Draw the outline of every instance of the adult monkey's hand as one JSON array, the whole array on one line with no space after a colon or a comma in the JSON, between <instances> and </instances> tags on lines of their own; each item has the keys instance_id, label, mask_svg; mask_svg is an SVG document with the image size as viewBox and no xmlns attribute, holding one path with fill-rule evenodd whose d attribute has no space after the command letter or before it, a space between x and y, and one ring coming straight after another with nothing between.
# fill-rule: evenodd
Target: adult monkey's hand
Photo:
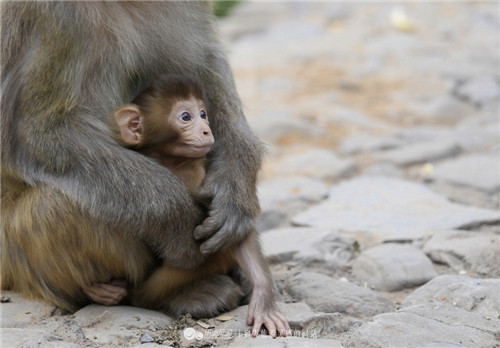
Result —
<instances>
[{"instance_id":1,"label":"adult monkey's hand","mask_svg":"<svg viewBox=\"0 0 500 348\"><path fill-rule=\"evenodd\" d=\"M206 197L210 200L208 216L201 225L197 226L194 231L194 238L202 242L200 249L203 254L207 255L236 244L245 239L255 228L255 218L260 210L256 190L256 178L261 159L261 145L257 140L244 146L248 150L244 153L234 153L240 149L216 142L218 154L223 154L227 157L225 166L209 166L205 183L201 191L201 196ZM237 122L238 130L246 132L245 140L253 139L247 134L251 132L245 122ZM223 160L220 156L212 156L210 164Z\"/></svg>"}]
</instances>

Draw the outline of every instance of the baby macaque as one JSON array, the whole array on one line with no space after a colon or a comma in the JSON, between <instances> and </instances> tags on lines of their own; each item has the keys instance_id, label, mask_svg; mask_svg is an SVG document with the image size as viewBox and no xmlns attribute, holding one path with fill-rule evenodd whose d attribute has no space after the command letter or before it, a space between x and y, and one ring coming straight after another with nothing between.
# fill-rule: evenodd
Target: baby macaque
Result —
<instances>
[{"instance_id":1,"label":"baby macaque","mask_svg":"<svg viewBox=\"0 0 500 348\"><path fill-rule=\"evenodd\" d=\"M171 75L163 75L160 79L138 96L132 103L119 108L112 113L118 127L116 132L120 143L155 159L163 165L184 182L192 196L197 200L197 193L205 178L205 158L214 143L214 138L209 125L209 118L204 101L203 89L199 83L187 77ZM210 274L227 272L237 263L249 279L253 287L247 320L247 325L253 325L252 333L255 337L263 324L274 338L277 331L284 337L290 329L288 322L277 309L272 294L272 282L270 272L262 254L256 230L245 241L237 245L209 256L203 265L192 270L179 270L166 265L161 266L147 283L163 284L157 288L165 289L165 284L172 289L172 298L164 307L177 314L184 314L175 310L175 296L183 296L185 286ZM165 298L165 294L142 293L139 289L131 303L148 307L156 307L155 301ZM155 289L154 284L146 284L145 289Z\"/></svg>"},{"instance_id":2,"label":"baby macaque","mask_svg":"<svg viewBox=\"0 0 500 348\"><path fill-rule=\"evenodd\" d=\"M214 139L209 124L201 88L195 81L183 77L173 76L164 76L162 84L157 86L157 90L151 87L138 96L133 102L114 111L114 118L119 128L121 141L127 146L155 159L170 170L184 182L191 194L195 195L205 176L205 158L214 143Z\"/></svg>"}]
</instances>

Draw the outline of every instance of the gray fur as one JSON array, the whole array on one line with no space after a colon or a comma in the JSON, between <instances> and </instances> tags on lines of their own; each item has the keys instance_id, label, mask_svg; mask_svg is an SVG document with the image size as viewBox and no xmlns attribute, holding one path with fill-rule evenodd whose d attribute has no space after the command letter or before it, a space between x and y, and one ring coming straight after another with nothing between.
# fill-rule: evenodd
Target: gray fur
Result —
<instances>
[{"instance_id":1,"label":"gray fur","mask_svg":"<svg viewBox=\"0 0 500 348\"><path fill-rule=\"evenodd\" d=\"M2 212L9 212L7 219L2 219L2 233L3 285L53 302L58 284L43 287L19 277L38 279L37 270L26 259L38 257L37 252L24 249L23 241L33 239L30 227L42 216L47 220L39 234L48 247L70 233L72 242L48 256L67 264L75 271L88 260L75 258L73 252L84 243L116 236L115 241L118 251L125 243L121 236L147 246L150 255L129 255L125 252L123 257L161 259L170 266L188 268L202 263L205 255L243 240L251 231L259 209L255 187L256 175L261 163L261 144L250 130L244 117L228 63L214 27L214 19L206 3L196 1L116 2L12 2L1 3L1 23L2 29L1 68ZM200 243L193 239L193 229L205 219L180 181L167 169L142 155L119 146L112 138L107 116L116 107L129 102L160 73L174 73L198 78L206 88L212 130L217 141L208 159L207 177L202 192L210 199L209 216L195 234ZM105 264L107 250L95 250L95 258L91 260L100 271L88 266L87 275L68 274L67 282L75 281L81 288L88 281L107 281L99 277L113 268L114 264ZM52 192L63 196L70 212L62 218L77 219L61 226L54 211L60 205L44 201ZM146 274L123 261L127 274L111 275L126 278L134 273L134 282L140 282ZM79 292L65 294L65 303L78 303ZM75 226L69 232L63 226ZM37 201L38 210L30 206Z\"/></svg>"}]
</instances>

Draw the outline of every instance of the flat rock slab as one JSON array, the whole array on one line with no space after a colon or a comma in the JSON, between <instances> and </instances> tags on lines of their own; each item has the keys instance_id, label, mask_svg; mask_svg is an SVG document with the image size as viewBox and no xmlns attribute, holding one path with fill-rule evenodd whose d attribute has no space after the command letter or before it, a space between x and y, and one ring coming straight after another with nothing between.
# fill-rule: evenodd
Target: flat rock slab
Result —
<instances>
[{"instance_id":1,"label":"flat rock slab","mask_svg":"<svg viewBox=\"0 0 500 348\"><path fill-rule=\"evenodd\" d=\"M83 328L91 327L92 328L112 329L123 328L130 328L145 329L153 325L160 327L165 327L172 323L174 320L168 316L160 312L136 307L126 306L106 306L94 304L85 307L75 313L74 316L75 321Z\"/></svg>"},{"instance_id":2,"label":"flat rock slab","mask_svg":"<svg viewBox=\"0 0 500 348\"><path fill-rule=\"evenodd\" d=\"M435 341L433 341L421 347L422 348L470 348L463 345L447 342Z\"/></svg>"},{"instance_id":3,"label":"flat rock slab","mask_svg":"<svg viewBox=\"0 0 500 348\"><path fill-rule=\"evenodd\" d=\"M434 141L414 144L383 152L376 157L380 161L393 163L399 165L412 165L420 163L431 162L455 155L461 152L461 150L457 142L453 140L442 140L438 141Z\"/></svg>"},{"instance_id":4,"label":"flat rock slab","mask_svg":"<svg viewBox=\"0 0 500 348\"><path fill-rule=\"evenodd\" d=\"M281 109L275 109L273 110L269 110L260 115L253 117L249 117L248 120L252 128L259 137L269 142L275 142L284 137L289 136L292 134L298 134L302 136L311 137L324 136L324 131L307 121L293 116L291 110Z\"/></svg>"},{"instance_id":5,"label":"flat rock slab","mask_svg":"<svg viewBox=\"0 0 500 348\"><path fill-rule=\"evenodd\" d=\"M273 339L267 335L262 337L252 338L247 338L239 337L229 344L221 347L222 348L259 348L263 347L268 348L338 348L342 348L343 346L340 340L325 339L294 337L279 338Z\"/></svg>"},{"instance_id":6,"label":"flat rock slab","mask_svg":"<svg viewBox=\"0 0 500 348\"><path fill-rule=\"evenodd\" d=\"M346 155L350 155L355 154L361 152L371 152L390 149L398 147L404 145L405 143L403 140L396 138L377 136L368 133L364 134L353 135L342 142L340 149L341 154Z\"/></svg>"},{"instance_id":7,"label":"flat rock slab","mask_svg":"<svg viewBox=\"0 0 500 348\"><path fill-rule=\"evenodd\" d=\"M377 162L365 169L364 175L369 176L375 176L390 177L403 178L405 175L403 170L395 165L390 163Z\"/></svg>"},{"instance_id":8,"label":"flat rock slab","mask_svg":"<svg viewBox=\"0 0 500 348\"><path fill-rule=\"evenodd\" d=\"M457 272L465 270L479 274L483 276L494 277L500 276L500 234L463 231L455 231L440 231L433 235L424 245L423 251L435 262L447 265Z\"/></svg>"},{"instance_id":9,"label":"flat rock slab","mask_svg":"<svg viewBox=\"0 0 500 348\"><path fill-rule=\"evenodd\" d=\"M302 262L306 265L311 264L326 264L331 267L339 267L344 265L351 259L354 248L354 240L342 236L337 232L324 228L306 228L296 227L271 230L261 235L261 240L264 254L270 262L285 262L293 260Z\"/></svg>"},{"instance_id":10,"label":"flat rock slab","mask_svg":"<svg viewBox=\"0 0 500 348\"><path fill-rule=\"evenodd\" d=\"M317 314L306 322L302 330L306 332L317 333L321 337L328 335L340 334L346 332L350 330L354 327L358 327L362 325L363 321L340 313L326 313L322 314Z\"/></svg>"},{"instance_id":11,"label":"flat rock slab","mask_svg":"<svg viewBox=\"0 0 500 348\"><path fill-rule=\"evenodd\" d=\"M301 226L324 227L349 232L370 235L375 241L406 240L418 239L431 234L438 229L444 230L500 221L500 211L476 208L451 203L445 198L436 194L423 185L395 178L362 176L342 183L331 188L328 200L294 217L292 223Z\"/></svg>"},{"instance_id":12,"label":"flat rock slab","mask_svg":"<svg viewBox=\"0 0 500 348\"><path fill-rule=\"evenodd\" d=\"M284 175L301 175L323 179L336 179L353 173L356 169L356 165L353 160L341 158L331 151L322 149L314 149L301 153L295 154L285 157L277 166L277 170Z\"/></svg>"},{"instance_id":13,"label":"flat rock slab","mask_svg":"<svg viewBox=\"0 0 500 348\"><path fill-rule=\"evenodd\" d=\"M303 176L281 176L260 183L258 187L258 196L262 212L256 222L256 226L257 230L263 232L284 225L294 213L302 211L312 203L316 203L326 198L329 190L328 186L319 180Z\"/></svg>"},{"instance_id":14,"label":"flat rock slab","mask_svg":"<svg viewBox=\"0 0 500 348\"><path fill-rule=\"evenodd\" d=\"M339 127L353 127L367 133L369 132L373 132L380 133L378 132L388 133L393 132L396 128L388 122L375 118L369 116L362 111L342 106L337 105L333 108L329 108L331 109L327 114L321 115L325 117L325 121L332 123ZM309 110L312 107L316 108L329 107L331 103L323 106L321 101L316 99L306 106ZM328 97L330 98L331 93L328 93Z\"/></svg>"},{"instance_id":15,"label":"flat rock slab","mask_svg":"<svg viewBox=\"0 0 500 348\"><path fill-rule=\"evenodd\" d=\"M319 313L312 311L307 303L299 302L297 303L277 303L279 310L288 321L293 334L302 337L302 333L306 333L310 335L314 334L318 337L346 332L352 327L356 327L360 326L362 322L358 319L347 316L340 313ZM249 333L252 327L246 325L246 319L248 312L248 306L246 305L224 314L224 316L230 317L231 319L215 326L215 330L228 334L232 337ZM200 327L195 328L204 334L204 329Z\"/></svg>"},{"instance_id":16,"label":"flat rock slab","mask_svg":"<svg viewBox=\"0 0 500 348\"><path fill-rule=\"evenodd\" d=\"M329 187L322 182L321 181L302 176L295 176L293 177L279 177L260 183L258 187L258 192L259 200L263 209L279 206L286 204L293 200L303 201L309 203L318 202L328 196Z\"/></svg>"},{"instance_id":17,"label":"flat rock slab","mask_svg":"<svg viewBox=\"0 0 500 348\"><path fill-rule=\"evenodd\" d=\"M315 310L330 313L338 312L356 317L368 317L380 313L392 311L394 307L391 301L379 294L369 289L363 288L354 284L337 280L322 274L312 273L300 273L296 275L289 281L286 290L295 298L304 301Z\"/></svg>"},{"instance_id":18,"label":"flat rock slab","mask_svg":"<svg viewBox=\"0 0 500 348\"><path fill-rule=\"evenodd\" d=\"M44 330L39 329L13 328L0 328L1 346L6 348L15 347L37 347L74 348L82 347L79 345L62 341L60 338ZM2 319L3 322L4 317Z\"/></svg>"},{"instance_id":19,"label":"flat rock slab","mask_svg":"<svg viewBox=\"0 0 500 348\"><path fill-rule=\"evenodd\" d=\"M51 316L56 309L55 307L45 302L37 300L33 300L22 297L20 294L9 291L3 291L1 295L10 298L10 302L0 304L1 312L1 323L3 328L23 328L32 325L33 322L37 322Z\"/></svg>"},{"instance_id":20,"label":"flat rock slab","mask_svg":"<svg viewBox=\"0 0 500 348\"><path fill-rule=\"evenodd\" d=\"M500 191L500 157L492 155L470 155L464 156L437 164L433 170L432 177L436 180L440 180L458 185L471 187L491 193Z\"/></svg>"},{"instance_id":21,"label":"flat rock slab","mask_svg":"<svg viewBox=\"0 0 500 348\"><path fill-rule=\"evenodd\" d=\"M133 347L134 348L172 348L175 346L164 343L160 344L154 343L142 343Z\"/></svg>"},{"instance_id":22,"label":"flat rock slab","mask_svg":"<svg viewBox=\"0 0 500 348\"><path fill-rule=\"evenodd\" d=\"M440 321L420 316L412 313L399 312L397 313L386 313L375 316L372 321L365 324L352 334L343 344L348 347L416 347L421 347L433 343L440 342L450 344L457 344L469 347L494 347L498 342L492 334L464 325L449 325Z\"/></svg>"},{"instance_id":23,"label":"flat rock slab","mask_svg":"<svg viewBox=\"0 0 500 348\"><path fill-rule=\"evenodd\" d=\"M464 119L474 114L475 110L473 106L468 103L461 100L450 94L442 94L434 95L418 100L409 100L410 108L415 116L420 120L425 121L425 123L455 123L459 120Z\"/></svg>"},{"instance_id":24,"label":"flat rock slab","mask_svg":"<svg viewBox=\"0 0 500 348\"><path fill-rule=\"evenodd\" d=\"M494 334L500 334L500 324L498 318L486 318L482 315L473 312L467 311L445 301L440 302L442 303L432 302L428 302L413 306L403 308L400 312L412 313L424 317L429 318L451 325L460 325L473 328Z\"/></svg>"},{"instance_id":25,"label":"flat rock slab","mask_svg":"<svg viewBox=\"0 0 500 348\"><path fill-rule=\"evenodd\" d=\"M361 252L360 256L353 261L353 270L354 274L360 281L365 282L371 289L386 291L394 291L417 286L427 282L437 276L430 259L419 249L409 245L393 244L383 244Z\"/></svg>"},{"instance_id":26,"label":"flat rock slab","mask_svg":"<svg viewBox=\"0 0 500 348\"><path fill-rule=\"evenodd\" d=\"M418 305L430 302L441 304L440 303L446 302L470 312L474 312L493 319L498 318L500 311L500 279L476 279L463 276L449 275L442 275L435 278L409 295L402 303L401 308Z\"/></svg>"},{"instance_id":27,"label":"flat rock slab","mask_svg":"<svg viewBox=\"0 0 500 348\"><path fill-rule=\"evenodd\" d=\"M115 306L111 307L99 305L90 305L80 310L74 314L74 320L81 329L82 334L93 343L99 346L128 346L141 343L141 339L146 334L151 336L150 328L161 329L165 328L175 320L160 312L135 307L123 306Z\"/></svg>"},{"instance_id":28,"label":"flat rock slab","mask_svg":"<svg viewBox=\"0 0 500 348\"><path fill-rule=\"evenodd\" d=\"M497 76L485 74L483 75L475 76L464 82L458 85L454 92L457 96L480 106L497 100L500 95L500 83Z\"/></svg>"}]
</instances>

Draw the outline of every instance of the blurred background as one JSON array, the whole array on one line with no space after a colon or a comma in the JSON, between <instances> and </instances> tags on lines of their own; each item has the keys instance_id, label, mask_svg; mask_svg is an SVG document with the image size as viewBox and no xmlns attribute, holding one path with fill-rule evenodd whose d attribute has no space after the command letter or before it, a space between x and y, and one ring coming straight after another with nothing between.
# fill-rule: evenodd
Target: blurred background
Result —
<instances>
[{"instance_id":1,"label":"blurred background","mask_svg":"<svg viewBox=\"0 0 500 348\"><path fill-rule=\"evenodd\" d=\"M276 179L308 177L315 180L315 184L309 181L309 189L320 182L328 185L363 174L397 177L423 182L434 190L457 202L488 208L499 208L500 133L499 114L500 80L499 4L495 2L335 2L257 2L233 1L215 3L216 12L220 15L220 30L227 47L238 89L252 127L268 146L268 154L261 177L261 193L264 209L278 209L275 202L269 202L269 197L284 189L299 191L307 189L301 186L276 189ZM465 178L456 178L435 168L441 163L464 158ZM305 208L288 196L282 211L293 214ZM463 172L458 165L451 172ZM265 184L274 179L273 185Z\"/></svg>"}]
</instances>

